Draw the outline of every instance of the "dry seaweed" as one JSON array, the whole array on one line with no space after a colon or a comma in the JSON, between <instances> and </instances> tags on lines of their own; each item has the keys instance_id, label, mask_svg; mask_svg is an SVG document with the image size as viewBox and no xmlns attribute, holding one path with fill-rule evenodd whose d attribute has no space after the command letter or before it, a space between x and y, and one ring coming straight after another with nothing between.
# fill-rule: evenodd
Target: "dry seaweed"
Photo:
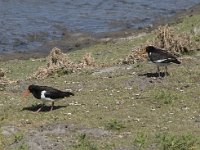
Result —
<instances>
[{"instance_id":1,"label":"dry seaweed","mask_svg":"<svg viewBox=\"0 0 200 150\"><path fill-rule=\"evenodd\" d=\"M144 45L140 45L142 46L135 47L129 55L123 59L120 59L118 63L119 64L133 64L139 62L145 61L147 59L147 55L145 50L146 44Z\"/></svg>"},{"instance_id":2,"label":"dry seaweed","mask_svg":"<svg viewBox=\"0 0 200 150\"><path fill-rule=\"evenodd\" d=\"M5 70L1 69L0 70L0 91L4 90L5 86L13 83L16 83L18 81L12 81L8 78L5 76L6 72Z\"/></svg>"},{"instance_id":3,"label":"dry seaweed","mask_svg":"<svg viewBox=\"0 0 200 150\"><path fill-rule=\"evenodd\" d=\"M83 57L79 64L82 68L89 67L94 67L98 65L96 64L94 59L95 58L93 58L91 53L86 53Z\"/></svg>"},{"instance_id":4,"label":"dry seaweed","mask_svg":"<svg viewBox=\"0 0 200 150\"><path fill-rule=\"evenodd\" d=\"M65 68L69 68L70 70L71 66L72 68L73 62L71 62L67 56L63 53L62 52L60 49L55 47L55 49L54 47L47 58L46 57L47 62L46 66L42 67L37 68L39 69L29 78L43 79L47 77L52 75L57 72L61 69Z\"/></svg>"},{"instance_id":5,"label":"dry seaweed","mask_svg":"<svg viewBox=\"0 0 200 150\"><path fill-rule=\"evenodd\" d=\"M42 67L37 68L39 69L29 78L42 79L43 79L52 75L56 73L61 74L65 74L69 73L74 72L83 68L92 67L96 66L94 59L90 53L88 53L82 57L84 58L79 62L81 63L75 63L70 60L68 56L69 55L64 54L60 49L55 47L52 50L47 58L47 62L46 66Z\"/></svg>"},{"instance_id":6,"label":"dry seaweed","mask_svg":"<svg viewBox=\"0 0 200 150\"><path fill-rule=\"evenodd\" d=\"M160 48L166 49L172 53L177 54L179 55L184 53L188 53L192 51L191 47L196 43L192 42L192 38L189 34L185 33L178 33L172 28L167 25L165 26L160 27L155 31L156 37L153 44L151 45L154 45Z\"/></svg>"}]
</instances>

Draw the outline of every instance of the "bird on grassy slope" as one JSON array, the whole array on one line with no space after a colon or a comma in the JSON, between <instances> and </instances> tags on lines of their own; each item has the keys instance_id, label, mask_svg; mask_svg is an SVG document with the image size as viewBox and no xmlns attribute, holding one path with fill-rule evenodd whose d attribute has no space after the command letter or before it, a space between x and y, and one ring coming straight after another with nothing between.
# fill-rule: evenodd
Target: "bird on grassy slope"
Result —
<instances>
[{"instance_id":1,"label":"bird on grassy slope","mask_svg":"<svg viewBox=\"0 0 200 150\"><path fill-rule=\"evenodd\" d=\"M167 71L167 66L171 64L171 63L180 64L182 63L178 60L177 59L175 56L165 50L160 49L153 46L147 46L146 49L147 54L148 52L148 56L150 60L151 61L157 65L157 70L159 77L160 75L160 68L158 67L163 66L165 67L165 76L168 72Z\"/></svg>"},{"instance_id":2,"label":"bird on grassy slope","mask_svg":"<svg viewBox=\"0 0 200 150\"><path fill-rule=\"evenodd\" d=\"M27 90L23 93L24 96L28 96L30 92L31 93L32 93L35 98L42 100L43 104L42 107L41 107L35 112L39 112L44 106L46 101L47 102L52 102L51 111L52 111L54 106L54 102L60 99L62 99L66 97L70 97L71 95L73 96L75 95L71 92L64 92L54 88L46 86L32 85L30 85Z\"/></svg>"}]
</instances>

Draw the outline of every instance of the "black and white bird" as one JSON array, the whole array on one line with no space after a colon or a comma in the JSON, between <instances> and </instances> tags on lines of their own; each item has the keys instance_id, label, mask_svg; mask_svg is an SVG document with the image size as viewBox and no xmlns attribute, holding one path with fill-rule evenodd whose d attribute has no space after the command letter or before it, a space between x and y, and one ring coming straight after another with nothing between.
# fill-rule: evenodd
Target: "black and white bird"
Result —
<instances>
[{"instance_id":1,"label":"black and white bird","mask_svg":"<svg viewBox=\"0 0 200 150\"><path fill-rule=\"evenodd\" d=\"M44 106L46 102L52 102L51 111L53 110L55 100L56 101L62 99L66 97L74 96L75 95L71 92L64 92L54 88L46 86L32 85L30 85L27 90L23 93L24 96L28 96L30 92L31 93L32 93L35 98L40 99L43 103L42 107L41 107L35 112L39 112Z\"/></svg>"},{"instance_id":2,"label":"black and white bird","mask_svg":"<svg viewBox=\"0 0 200 150\"><path fill-rule=\"evenodd\" d=\"M158 67L163 66L165 67L165 76L168 72L167 71L167 66L171 64L171 63L180 64L182 63L173 55L165 50L160 49L153 46L147 46L146 49L147 54L148 52L148 56L150 60L151 61L157 65L157 70L159 77L160 75L160 68Z\"/></svg>"}]
</instances>

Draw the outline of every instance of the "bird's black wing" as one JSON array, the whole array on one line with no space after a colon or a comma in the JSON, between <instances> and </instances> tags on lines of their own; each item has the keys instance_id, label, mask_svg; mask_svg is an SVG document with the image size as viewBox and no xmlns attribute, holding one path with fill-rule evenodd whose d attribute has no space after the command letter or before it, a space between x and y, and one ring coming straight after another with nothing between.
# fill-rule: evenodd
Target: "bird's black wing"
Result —
<instances>
[{"instance_id":1,"label":"bird's black wing","mask_svg":"<svg viewBox=\"0 0 200 150\"><path fill-rule=\"evenodd\" d=\"M55 89L51 88L53 89L48 89L44 90L47 92L44 93L45 97L52 98L50 99L55 99L64 98L65 97L64 92L63 92L59 90Z\"/></svg>"},{"instance_id":2,"label":"bird's black wing","mask_svg":"<svg viewBox=\"0 0 200 150\"><path fill-rule=\"evenodd\" d=\"M176 59L177 58L170 53L165 50L157 49L153 52L151 52L150 57L149 57L152 62L163 63L168 63L173 62L179 64L181 63Z\"/></svg>"},{"instance_id":3,"label":"bird's black wing","mask_svg":"<svg viewBox=\"0 0 200 150\"><path fill-rule=\"evenodd\" d=\"M64 92L54 88L50 87L48 87L44 86L43 89L45 91L46 91L44 95L46 95L44 96L52 99L57 99L61 98L68 97L71 95L74 96L74 94L70 92Z\"/></svg>"},{"instance_id":4,"label":"bird's black wing","mask_svg":"<svg viewBox=\"0 0 200 150\"><path fill-rule=\"evenodd\" d=\"M74 96L74 94L70 92L66 92L56 89L52 87L46 86L39 86L40 88L41 93L43 91L45 91L44 96L48 98L55 99L57 99L72 96L70 95Z\"/></svg>"}]
</instances>

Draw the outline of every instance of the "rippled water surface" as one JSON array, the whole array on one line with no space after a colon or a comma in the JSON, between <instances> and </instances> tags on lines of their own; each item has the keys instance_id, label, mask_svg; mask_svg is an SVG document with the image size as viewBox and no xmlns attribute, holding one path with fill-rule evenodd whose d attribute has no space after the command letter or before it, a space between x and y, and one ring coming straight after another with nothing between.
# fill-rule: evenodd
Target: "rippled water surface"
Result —
<instances>
[{"instance_id":1,"label":"rippled water surface","mask_svg":"<svg viewBox=\"0 0 200 150\"><path fill-rule=\"evenodd\" d=\"M63 30L69 29L75 31L97 33L113 31L129 28L136 28L148 26L157 18L163 16L167 17L174 15L178 11L184 10L196 4L200 3L200 0L57 0L0 0L0 51L9 51L13 50L16 51L33 49L43 44L43 42L61 37Z\"/></svg>"}]
</instances>

